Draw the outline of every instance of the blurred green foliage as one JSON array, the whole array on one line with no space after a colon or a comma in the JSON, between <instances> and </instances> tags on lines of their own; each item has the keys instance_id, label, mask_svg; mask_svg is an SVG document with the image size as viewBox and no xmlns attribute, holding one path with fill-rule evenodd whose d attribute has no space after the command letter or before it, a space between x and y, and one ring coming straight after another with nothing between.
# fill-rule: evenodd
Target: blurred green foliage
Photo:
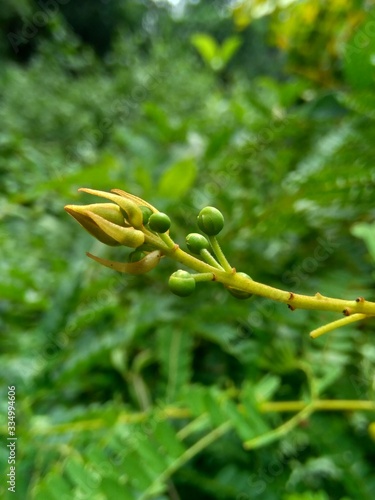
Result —
<instances>
[{"instance_id":1,"label":"blurred green foliage","mask_svg":"<svg viewBox=\"0 0 375 500\"><path fill-rule=\"evenodd\" d=\"M4 439L0 449L1 497L23 499L236 499L294 500L373 499L375 494L375 443L367 428L374 419L374 412L318 412L306 418L287 434L246 452L242 442L265 435L288 420L292 415L261 411L266 401L308 401L312 392L324 399L374 400L375 378L374 323L354 324L313 342L306 333L332 317L329 313L294 311L256 297L252 302L238 301L213 283L200 284L195 294L183 300L168 292L168 276L176 269L173 262L164 261L148 275L132 277L112 272L85 258L85 250L112 260L126 260L126 251L104 247L82 231L63 211L64 204L93 200L77 192L78 186L107 190L115 186L140 196L171 216L173 238L183 246L186 233L197 231L196 215L204 205L218 206L227 220L220 239L231 264L261 282L303 293L320 293L343 298L374 297L374 255L375 115L373 50L375 17L367 2L273 2L274 8L252 12L244 1L232 12L221 2L187 4L185 15L153 2L100 2L89 11L55 0L59 7L33 37L22 39L22 54L11 50L9 39L1 42L0 91L0 220L1 261L0 308L1 381L0 424L6 438L7 386L17 386L17 493L7 492L8 454ZM0 19L7 33L21 34L26 22L35 23L42 4L24 0L16 5L5 0ZM220 53L228 40L239 41L217 65L202 47L204 42ZM85 37L92 18L99 26ZM265 7L272 2L256 1L251 6Z\"/></svg>"}]
</instances>

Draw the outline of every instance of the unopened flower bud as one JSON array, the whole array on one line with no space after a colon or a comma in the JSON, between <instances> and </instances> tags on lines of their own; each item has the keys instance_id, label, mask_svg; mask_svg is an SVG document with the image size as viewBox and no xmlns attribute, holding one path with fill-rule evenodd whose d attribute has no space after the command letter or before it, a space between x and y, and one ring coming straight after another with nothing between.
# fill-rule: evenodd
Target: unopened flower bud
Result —
<instances>
[{"instance_id":1,"label":"unopened flower bud","mask_svg":"<svg viewBox=\"0 0 375 500\"><path fill-rule=\"evenodd\" d=\"M80 188L79 191L94 195L111 200L115 203L121 208L126 219L132 227L137 229L141 227L143 222L143 216L141 211L139 207L136 202L126 197L117 194L85 188Z\"/></svg>"},{"instance_id":2,"label":"unopened flower bud","mask_svg":"<svg viewBox=\"0 0 375 500\"><path fill-rule=\"evenodd\" d=\"M117 205L110 203L82 205L69 205L65 206L65 210L74 218L93 236L106 245L115 246L119 246L120 243L100 228L90 215L90 213L98 215L116 225L124 227L124 218L119 207Z\"/></svg>"},{"instance_id":3,"label":"unopened flower bud","mask_svg":"<svg viewBox=\"0 0 375 500\"><path fill-rule=\"evenodd\" d=\"M206 234L210 236L215 236L220 233L223 228L224 224L224 218L221 212L214 207L208 206L201 210L198 216L198 225L201 230Z\"/></svg>"},{"instance_id":4,"label":"unopened flower bud","mask_svg":"<svg viewBox=\"0 0 375 500\"><path fill-rule=\"evenodd\" d=\"M188 249L193 253L199 255L201 251L201 250L208 249L210 245L207 239L202 235L198 233L191 233L186 236L186 241Z\"/></svg>"},{"instance_id":5,"label":"unopened flower bud","mask_svg":"<svg viewBox=\"0 0 375 500\"><path fill-rule=\"evenodd\" d=\"M150 217L148 223L148 225L152 231L154 231L158 233L164 233L168 231L170 227L171 223L169 216L167 214L160 212L156 212L158 213L153 213Z\"/></svg>"},{"instance_id":6,"label":"unopened flower bud","mask_svg":"<svg viewBox=\"0 0 375 500\"><path fill-rule=\"evenodd\" d=\"M193 277L188 272L181 270L175 272L170 276L169 281L169 287L172 292L176 295L183 297L187 296L193 293L195 289L196 283Z\"/></svg>"}]
</instances>

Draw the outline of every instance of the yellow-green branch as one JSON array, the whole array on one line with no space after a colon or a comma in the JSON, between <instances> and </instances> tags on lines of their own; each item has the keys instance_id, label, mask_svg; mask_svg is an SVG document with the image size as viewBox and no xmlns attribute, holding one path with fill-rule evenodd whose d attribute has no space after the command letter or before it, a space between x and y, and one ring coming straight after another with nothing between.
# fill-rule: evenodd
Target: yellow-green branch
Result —
<instances>
[{"instance_id":1,"label":"yellow-green branch","mask_svg":"<svg viewBox=\"0 0 375 500\"><path fill-rule=\"evenodd\" d=\"M218 269L200 260L178 247L164 252L165 254L189 268L201 272L212 272L215 276L215 280L231 287L273 300L284 303L294 309L304 309L330 311L343 313L349 316L356 313L360 313L367 316L375 315L375 303L359 298L352 300L346 300L326 297L317 292L314 296L309 296L295 293L292 291L286 291L263 284L238 274L234 268L232 274Z\"/></svg>"}]
</instances>

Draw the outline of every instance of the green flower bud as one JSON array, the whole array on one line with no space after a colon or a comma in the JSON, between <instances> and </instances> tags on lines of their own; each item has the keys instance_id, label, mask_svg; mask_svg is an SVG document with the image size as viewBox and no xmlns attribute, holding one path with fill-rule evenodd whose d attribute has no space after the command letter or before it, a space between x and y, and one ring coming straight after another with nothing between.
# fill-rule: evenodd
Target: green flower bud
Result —
<instances>
[{"instance_id":1,"label":"green flower bud","mask_svg":"<svg viewBox=\"0 0 375 500\"><path fill-rule=\"evenodd\" d=\"M154 212L148 207L146 206L139 206L143 216L143 224L144 226L147 225L150 217Z\"/></svg>"},{"instance_id":2,"label":"green flower bud","mask_svg":"<svg viewBox=\"0 0 375 500\"><path fill-rule=\"evenodd\" d=\"M224 218L222 214L219 210L214 207L207 206L201 210L198 216L198 225L201 230L206 234L210 236L214 236L220 233L223 228L224 224Z\"/></svg>"},{"instance_id":3,"label":"green flower bud","mask_svg":"<svg viewBox=\"0 0 375 500\"><path fill-rule=\"evenodd\" d=\"M208 240L202 235L198 233L189 233L191 234L187 235L186 240L187 246L190 251L195 254L200 254L201 250L206 249L208 249L210 245L209 244Z\"/></svg>"},{"instance_id":4,"label":"green flower bud","mask_svg":"<svg viewBox=\"0 0 375 500\"><path fill-rule=\"evenodd\" d=\"M187 296L192 294L195 289L196 284L195 280L192 275L187 272L182 270L178 270L171 275L169 279L169 287L172 292L177 295L183 297Z\"/></svg>"},{"instance_id":5,"label":"green flower bud","mask_svg":"<svg viewBox=\"0 0 375 500\"><path fill-rule=\"evenodd\" d=\"M236 298L242 300L250 298L253 294L250 293L242 290L239 290L229 286L226 287L230 294ZM236 274L246 278L251 279L251 277L245 273L241 272L239 272Z\"/></svg>"},{"instance_id":6,"label":"green flower bud","mask_svg":"<svg viewBox=\"0 0 375 500\"><path fill-rule=\"evenodd\" d=\"M167 214L160 212L156 212L158 213L153 213L150 217L148 223L149 228L153 231L157 232L158 233L164 233L168 231L170 227L171 223L170 219Z\"/></svg>"}]
</instances>

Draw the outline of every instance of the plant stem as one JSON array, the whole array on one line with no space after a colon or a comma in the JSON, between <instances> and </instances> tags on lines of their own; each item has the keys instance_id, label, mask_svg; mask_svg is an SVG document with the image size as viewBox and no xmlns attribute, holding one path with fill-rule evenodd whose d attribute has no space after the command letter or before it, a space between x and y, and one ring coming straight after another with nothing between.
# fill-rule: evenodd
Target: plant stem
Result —
<instances>
[{"instance_id":1,"label":"plant stem","mask_svg":"<svg viewBox=\"0 0 375 500\"><path fill-rule=\"evenodd\" d=\"M295 427L303 420L309 416L314 410L314 403L309 403L311 404L306 405L302 410L277 428L270 431L266 433L251 439L243 443L244 449L252 449L269 444L271 442L282 437Z\"/></svg>"},{"instance_id":2,"label":"plant stem","mask_svg":"<svg viewBox=\"0 0 375 500\"><path fill-rule=\"evenodd\" d=\"M207 249L202 249L200 253L201 257L205 260L204 261L216 268L221 270L225 270L223 268L215 259L210 253Z\"/></svg>"},{"instance_id":3,"label":"plant stem","mask_svg":"<svg viewBox=\"0 0 375 500\"><path fill-rule=\"evenodd\" d=\"M215 278L215 277L213 273L200 273L198 274L194 274L190 275L195 279L196 282L213 281Z\"/></svg>"},{"instance_id":4,"label":"plant stem","mask_svg":"<svg viewBox=\"0 0 375 500\"><path fill-rule=\"evenodd\" d=\"M312 403L315 411L375 411L375 401L359 400L316 400ZM304 408L309 405L308 403L301 401L285 401L281 402L267 402L261 403L259 408L262 413L273 412L291 412L300 411Z\"/></svg>"},{"instance_id":5,"label":"plant stem","mask_svg":"<svg viewBox=\"0 0 375 500\"><path fill-rule=\"evenodd\" d=\"M159 233L159 236L162 241L170 248L173 248L175 243L174 242L170 237L168 233Z\"/></svg>"},{"instance_id":6,"label":"plant stem","mask_svg":"<svg viewBox=\"0 0 375 500\"><path fill-rule=\"evenodd\" d=\"M212 266L204 262L185 252L179 248L164 251L165 254L190 268L202 273L209 272L213 272L215 276L215 280L225 285L273 300L284 303L295 309L303 309L328 311L344 313L348 316L356 313L360 313L369 316L375 315L375 303L364 300L346 300L326 297L317 292L314 296L304 295L276 288L266 285L245 277L236 273L234 269L229 273Z\"/></svg>"},{"instance_id":7,"label":"plant stem","mask_svg":"<svg viewBox=\"0 0 375 500\"><path fill-rule=\"evenodd\" d=\"M232 272L232 268L226 258L220 246L216 237L217 236L209 236L208 238L211 245L213 251L218 261L224 269L225 271L230 273Z\"/></svg>"},{"instance_id":8,"label":"plant stem","mask_svg":"<svg viewBox=\"0 0 375 500\"><path fill-rule=\"evenodd\" d=\"M177 470L192 458L204 449L222 436L230 430L232 426L230 422L228 421L222 424L206 435L190 447L164 470L154 481L150 487L140 496L139 500L145 500L151 497L155 488L160 484L164 484L167 479Z\"/></svg>"},{"instance_id":9,"label":"plant stem","mask_svg":"<svg viewBox=\"0 0 375 500\"><path fill-rule=\"evenodd\" d=\"M348 324L354 322L364 319L367 315L358 313L347 317L331 322L310 332L310 338L316 338L335 329Z\"/></svg>"},{"instance_id":10,"label":"plant stem","mask_svg":"<svg viewBox=\"0 0 375 500\"><path fill-rule=\"evenodd\" d=\"M182 440L187 438L190 435L196 432L200 431L201 432L208 424L209 426L210 421L208 416L206 412L190 422L186 425L179 431L178 431L176 435L177 435L178 439Z\"/></svg>"}]
</instances>

